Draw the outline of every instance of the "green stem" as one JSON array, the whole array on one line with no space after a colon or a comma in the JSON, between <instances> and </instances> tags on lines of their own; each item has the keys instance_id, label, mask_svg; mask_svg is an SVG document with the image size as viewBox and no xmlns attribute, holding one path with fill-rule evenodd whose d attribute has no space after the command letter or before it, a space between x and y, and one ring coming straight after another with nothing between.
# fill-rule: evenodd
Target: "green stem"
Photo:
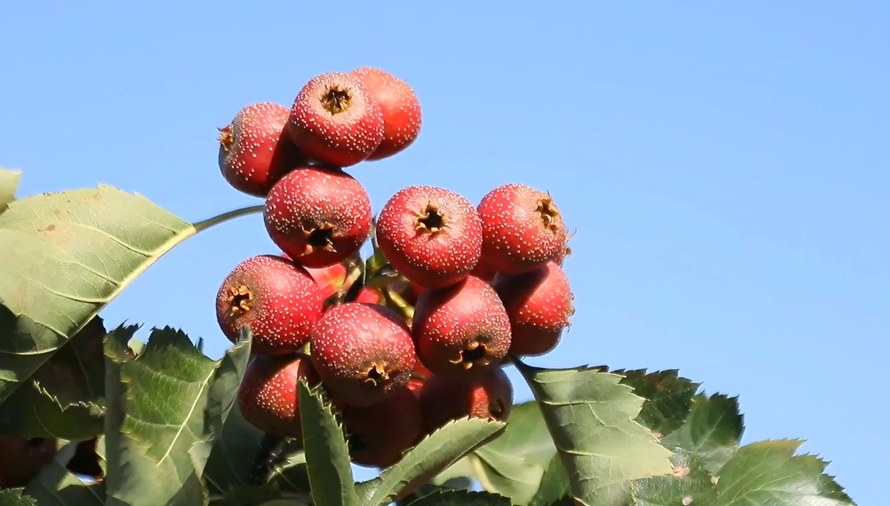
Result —
<instances>
[{"instance_id":1,"label":"green stem","mask_svg":"<svg viewBox=\"0 0 890 506\"><path fill-rule=\"evenodd\" d=\"M264 205L256 205L242 208L227 212L193 224L193 225L197 233L207 229L235 218L261 212L264 210Z\"/></svg>"}]
</instances>

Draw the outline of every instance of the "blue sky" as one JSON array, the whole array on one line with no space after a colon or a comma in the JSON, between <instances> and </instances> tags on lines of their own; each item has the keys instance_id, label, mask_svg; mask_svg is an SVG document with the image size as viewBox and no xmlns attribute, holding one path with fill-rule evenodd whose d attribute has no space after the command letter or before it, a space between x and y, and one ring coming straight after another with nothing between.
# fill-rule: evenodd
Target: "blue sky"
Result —
<instances>
[{"instance_id":1,"label":"blue sky","mask_svg":"<svg viewBox=\"0 0 890 506\"><path fill-rule=\"evenodd\" d=\"M890 446L884 388L890 321L890 242L887 238L890 128L890 6L879 2L647 2L413 2L156 2L12 2L1 17L0 165L26 170L20 195L106 183L144 195L183 218L196 221L229 209L260 202L230 189L218 173L216 131L246 104L263 100L289 104L307 79L324 72L376 65L409 81L423 102L424 126L418 141L401 155L350 170L368 189L377 211L398 188L421 183L446 186L475 202L499 183L520 182L551 191L576 232L567 266L578 306L571 331L556 351L531 363L557 367L592 363L622 367L677 368L710 391L739 395L747 426L745 441L796 436L809 440L804 448L834 462L828 469L861 505L878 504ZM257 215L196 236L161 260L103 312L112 325L124 320L181 327L194 337L204 337L210 354L217 357L227 344L215 322L213 300L221 280L241 259L275 250ZM517 382L517 401L529 398L528 388Z\"/></svg>"}]
</instances>

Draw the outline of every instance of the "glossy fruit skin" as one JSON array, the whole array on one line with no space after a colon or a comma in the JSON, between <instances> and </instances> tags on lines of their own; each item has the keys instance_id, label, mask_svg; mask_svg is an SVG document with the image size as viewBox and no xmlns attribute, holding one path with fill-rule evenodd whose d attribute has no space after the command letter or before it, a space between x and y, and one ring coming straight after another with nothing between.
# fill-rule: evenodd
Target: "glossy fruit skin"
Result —
<instances>
[{"instance_id":1,"label":"glossy fruit skin","mask_svg":"<svg viewBox=\"0 0 890 506\"><path fill-rule=\"evenodd\" d=\"M565 253L567 230L560 212L549 194L524 184L506 184L496 188L484 196L477 207L478 212L483 224L483 241L481 261L496 271L511 274L529 272Z\"/></svg>"},{"instance_id":2,"label":"glossy fruit skin","mask_svg":"<svg viewBox=\"0 0 890 506\"><path fill-rule=\"evenodd\" d=\"M371 67L364 67L353 70L349 73L360 81L367 92L378 104L382 114L384 125L384 135L380 144L367 160L380 160L394 155L402 151L412 144L418 136L422 125L422 114L419 99L410 85L403 80L385 71Z\"/></svg>"},{"instance_id":3,"label":"glossy fruit skin","mask_svg":"<svg viewBox=\"0 0 890 506\"><path fill-rule=\"evenodd\" d=\"M268 102L260 102L251 104L241 109L235 116L230 124L220 129L218 162L221 173L227 182L234 188L249 195L257 197L265 197L276 182L295 167L306 164L306 158L289 137L286 127L290 109L282 105Z\"/></svg>"},{"instance_id":4,"label":"glossy fruit skin","mask_svg":"<svg viewBox=\"0 0 890 506\"><path fill-rule=\"evenodd\" d=\"M301 439L302 435L297 388L297 382L304 378L311 386L318 385L319 380L308 359L288 354L287 356L257 356L252 358L246 370L237 394L237 404L245 420L257 429L277 436Z\"/></svg>"},{"instance_id":5,"label":"glossy fruit skin","mask_svg":"<svg viewBox=\"0 0 890 506\"><path fill-rule=\"evenodd\" d=\"M270 191L264 208L264 224L271 239L287 256L306 267L321 268L342 262L357 252L368 238L371 228L372 218L371 201L364 187L353 177L338 169L319 167L301 167L284 176Z\"/></svg>"},{"instance_id":6,"label":"glossy fruit skin","mask_svg":"<svg viewBox=\"0 0 890 506\"><path fill-rule=\"evenodd\" d=\"M217 294L216 307L217 321L224 335L233 343L239 340L242 326L249 325L253 333L251 353L271 355L292 353L297 351L308 341L312 327L321 316L323 301L322 294L317 284L304 268L279 256L273 255L257 255L241 262L224 280Z\"/></svg>"},{"instance_id":7,"label":"glossy fruit skin","mask_svg":"<svg viewBox=\"0 0 890 506\"><path fill-rule=\"evenodd\" d=\"M334 295L338 292L345 282L347 277L347 267L342 263L336 263L326 267L303 267L316 282L320 289L324 300Z\"/></svg>"},{"instance_id":8,"label":"glossy fruit skin","mask_svg":"<svg viewBox=\"0 0 890 506\"><path fill-rule=\"evenodd\" d=\"M392 396L378 403L368 406L345 406L341 411L350 451L351 460L357 464L370 467L385 468L397 462L403 453L416 442L421 432L422 418L419 397L407 388L403 388Z\"/></svg>"},{"instance_id":9,"label":"glossy fruit skin","mask_svg":"<svg viewBox=\"0 0 890 506\"><path fill-rule=\"evenodd\" d=\"M421 295L415 308L412 331L418 358L433 374L460 377L477 376L500 365L510 348L510 323L506 310L494 289L479 278L470 276L457 284L444 288L426 291Z\"/></svg>"},{"instance_id":10,"label":"glossy fruit skin","mask_svg":"<svg viewBox=\"0 0 890 506\"><path fill-rule=\"evenodd\" d=\"M569 318L575 312L572 304L573 296L567 276L557 263L550 262L529 273L514 275L499 274L492 284L504 304L511 323L511 342L510 353L519 356L534 356L548 353L556 347L564 329L570 325Z\"/></svg>"},{"instance_id":11,"label":"glossy fruit skin","mask_svg":"<svg viewBox=\"0 0 890 506\"><path fill-rule=\"evenodd\" d=\"M7 438L0 438L0 489L23 487L39 474L42 467L52 461L57 453L58 445L58 440L54 438L34 438L30 439L24 438L11 437Z\"/></svg>"},{"instance_id":12,"label":"glossy fruit skin","mask_svg":"<svg viewBox=\"0 0 890 506\"><path fill-rule=\"evenodd\" d=\"M337 72L330 72L313 77L300 91L294 100L287 123L287 130L294 143L310 157L324 163L339 167L352 166L368 158L379 146L384 136L384 123L382 111L377 103L367 92L355 76Z\"/></svg>"},{"instance_id":13,"label":"glossy fruit skin","mask_svg":"<svg viewBox=\"0 0 890 506\"><path fill-rule=\"evenodd\" d=\"M316 324L312 331L311 341L311 358L315 368L333 400L355 406L369 406L390 397L406 386L417 360L409 330L400 316L392 310L382 305L351 302L330 308Z\"/></svg>"},{"instance_id":14,"label":"glossy fruit skin","mask_svg":"<svg viewBox=\"0 0 890 506\"><path fill-rule=\"evenodd\" d=\"M429 434L449 421L465 417L502 421L506 421L512 408L513 398L513 390L509 378L501 368L494 368L480 376L472 378L454 378L435 375L425 381L420 394L420 400L423 419L423 434Z\"/></svg>"},{"instance_id":15,"label":"glossy fruit skin","mask_svg":"<svg viewBox=\"0 0 890 506\"><path fill-rule=\"evenodd\" d=\"M428 288L439 288L455 284L468 276L478 262L482 251L482 223L474 207L465 197L446 189L432 186L419 185L405 188L393 195L384 206L377 219L376 237L382 252L396 270L411 281Z\"/></svg>"}]
</instances>

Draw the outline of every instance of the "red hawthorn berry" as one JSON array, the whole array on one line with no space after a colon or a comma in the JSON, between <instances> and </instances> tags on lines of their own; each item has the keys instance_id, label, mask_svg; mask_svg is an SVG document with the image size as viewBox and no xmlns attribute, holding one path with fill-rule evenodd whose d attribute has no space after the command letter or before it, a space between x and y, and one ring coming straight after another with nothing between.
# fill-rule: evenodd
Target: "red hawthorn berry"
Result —
<instances>
[{"instance_id":1,"label":"red hawthorn berry","mask_svg":"<svg viewBox=\"0 0 890 506\"><path fill-rule=\"evenodd\" d=\"M555 348L559 341L563 330L569 326L569 318L575 312L572 304L573 296L568 279L563 270L554 262L549 262L532 272L515 275L498 274L492 285L503 302L511 322L511 340L510 353L519 356L531 356L544 354Z\"/></svg>"},{"instance_id":2,"label":"red hawthorn berry","mask_svg":"<svg viewBox=\"0 0 890 506\"><path fill-rule=\"evenodd\" d=\"M408 328L398 314L385 306L354 302L334 306L326 312L313 328L311 339L311 359L316 370L333 399L348 405L365 406L379 402L405 387L416 364L414 345Z\"/></svg>"},{"instance_id":3,"label":"red hawthorn berry","mask_svg":"<svg viewBox=\"0 0 890 506\"><path fill-rule=\"evenodd\" d=\"M394 155L404 150L415 141L420 132L422 121L422 116L420 103L413 89L403 80L385 71L370 67L363 67L348 73L358 78L367 92L379 105L382 113L384 125L384 135L380 144L367 160L380 160Z\"/></svg>"},{"instance_id":4,"label":"red hawthorn berry","mask_svg":"<svg viewBox=\"0 0 890 506\"><path fill-rule=\"evenodd\" d=\"M264 221L267 232L274 243L291 258L304 266L319 268L342 262L357 252L368 238L371 228L372 216L370 199L364 187L353 177L338 169L319 167L301 167L284 176L270 191L264 208Z\"/></svg>"},{"instance_id":5,"label":"red hawthorn berry","mask_svg":"<svg viewBox=\"0 0 890 506\"><path fill-rule=\"evenodd\" d=\"M248 105L240 110L229 125L219 129L218 141L220 145L218 158L219 168L226 181L235 189L252 196L265 197L274 184L282 177L296 167L307 163L306 157L292 141L288 135L286 125L290 110L282 105L266 102L261 102Z\"/></svg>"},{"instance_id":6,"label":"red hawthorn berry","mask_svg":"<svg viewBox=\"0 0 890 506\"><path fill-rule=\"evenodd\" d=\"M357 77L339 72L330 72L314 77L298 93L291 109L287 125L288 131L293 142L311 157L324 163L339 167L352 166L368 158L379 146L384 137L384 119L379 105L366 91Z\"/></svg>"},{"instance_id":7,"label":"red hawthorn berry","mask_svg":"<svg viewBox=\"0 0 890 506\"><path fill-rule=\"evenodd\" d=\"M58 447L58 440L54 438L39 438L5 437L0 439L0 489L24 487L39 474L42 468L53 460L56 455Z\"/></svg>"},{"instance_id":8,"label":"red hawthorn berry","mask_svg":"<svg viewBox=\"0 0 890 506\"><path fill-rule=\"evenodd\" d=\"M297 383L303 378L312 386L318 385L319 379L308 360L299 356L287 355L285 356L257 356L251 359L238 390L237 399L238 406L245 420L259 430L282 437L302 438L301 423L298 400Z\"/></svg>"},{"instance_id":9,"label":"red hawthorn berry","mask_svg":"<svg viewBox=\"0 0 890 506\"><path fill-rule=\"evenodd\" d=\"M421 432L422 422L420 403L417 395L407 388L403 388L390 397L370 406L345 406L341 412L352 462L363 466L385 468L397 462L405 451L416 442Z\"/></svg>"},{"instance_id":10,"label":"red hawthorn berry","mask_svg":"<svg viewBox=\"0 0 890 506\"><path fill-rule=\"evenodd\" d=\"M511 411L513 402L513 390L509 378L501 368L494 368L481 375L471 378L458 378L435 375L426 380L420 392L420 399L423 422L422 434L428 435L449 421L467 417L501 421L506 421Z\"/></svg>"},{"instance_id":11,"label":"red hawthorn berry","mask_svg":"<svg viewBox=\"0 0 890 506\"><path fill-rule=\"evenodd\" d=\"M239 339L243 325L249 326L253 334L251 353L273 355L297 352L309 338L312 327L321 316L323 301L322 293L316 283L304 268L282 257L271 255L258 255L243 261L225 278L217 294L216 307L217 321L224 335L233 343Z\"/></svg>"},{"instance_id":12,"label":"red hawthorn berry","mask_svg":"<svg viewBox=\"0 0 890 506\"><path fill-rule=\"evenodd\" d=\"M504 306L493 288L478 278L469 275L465 280L448 287L426 291L421 295L415 308L412 330L418 358L433 374L448 376L476 376L499 366L510 348L510 322Z\"/></svg>"},{"instance_id":13,"label":"red hawthorn berry","mask_svg":"<svg viewBox=\"0 0 890 506\"><path fill-rule=\"evenodd\" d=\"M376 236L380 249L393 267L409 280L428 288L437 288L452 285L467 277L479 261L482 244L482 224L477 212L466 198L450 190L429 186L411 186L401 190L391 197L379 214L376 226Z\"/></svg>"},{"instance_id":14,"label":"red hawthorn berry","mask_svg":"<svg viewBox=\"0 0 890 506\"><path fill-rule=\"evenodd\" d=\"M565 253L567 230L560 212L549 194L526 185L518 184L506 184L494 189L485 196L477 207L483 226L483 241L481 262L498 272L517 274L531 271Z\"/></svg>"}]
</instances>

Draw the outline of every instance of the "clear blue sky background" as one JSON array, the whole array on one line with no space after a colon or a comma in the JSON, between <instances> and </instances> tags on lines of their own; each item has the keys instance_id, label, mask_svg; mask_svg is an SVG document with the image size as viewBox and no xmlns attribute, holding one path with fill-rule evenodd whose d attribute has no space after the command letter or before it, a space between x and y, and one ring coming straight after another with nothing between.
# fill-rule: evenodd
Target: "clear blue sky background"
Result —
<instances>
[{"instance_id":1,"label":"clear blue sky background","mask_svg":"<svg viewBox=\"0 0 890 506\"><path fill-rule=\"evenodd\" d=\"M890 128L890 7L884 2L516 2L214 2L10 2L0 17L0 165L26 170L20 195L106 183L142 194L188 220L259 202L229 188L218 173L216 133L242 106L259 100L287 104L314 74L369 65L389 70L412 83L423 104L424 126L418 142L402 155L351 170L366 186L377 209L399 188L420 182L448 187L476 202L490 189L505 182L522 182L551 191L577 233L568 267L579 308L571 331L555 353L531 362L549 367L607 363L615 367L678 368L708 389L739 396L747 425L745 441L787 437L807 438L806 449L834 462L828 469L862 506L883 503L889 445L885 381L890 321L890 242L887 238ZM206 339L209 354L217 357L227 344L215 325L213 302L220 281L238 262L255 254L275 252L258 215L197 236L162 259L103 313L113 326L123 320L175 326ZM526 387L517 383L517 401L530 398Z\"/></svg>"}]
</instances>

